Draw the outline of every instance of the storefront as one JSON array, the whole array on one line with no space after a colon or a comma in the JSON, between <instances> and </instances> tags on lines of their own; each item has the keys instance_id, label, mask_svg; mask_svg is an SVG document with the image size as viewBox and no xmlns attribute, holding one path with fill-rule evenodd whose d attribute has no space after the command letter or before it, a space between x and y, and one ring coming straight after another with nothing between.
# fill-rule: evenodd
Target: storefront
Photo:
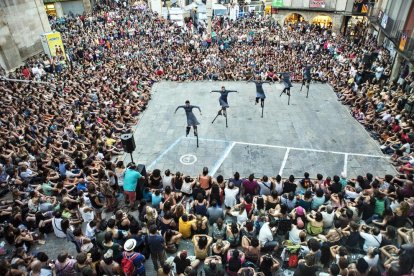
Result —
<instances>
[{"instance_id":1,"label":"storefront","mask_svg":"<svg viewBox=\"0 0 414 276\"><path fill-rule=\"evenodd\" d=\"M300 14L296 13L292 13L288 15L287 15L284 22L286 25L300 23L305 21L303 16Z\"/></svg>"},{"instance_id":2,"label":"storefront","mask_svg":"<svg viewBox=\"0 0 414 276\"><path fill-rule=\"evenodd\" d=\"M356 35L356 31L360 30L362 28L358 28L358 26L364 26L367 24L368 20L366 16L345 16L344 19L344 21L342 25L341 32L343 34L347 33L345 34L352 36Z\"/></svg>"},{"instance_id":3,"label":"storefront","mask_svg":"<svg viewBox=\"0 0 414 276\"><path fill-rule=\"evenodd\" d=\"M332 22L333 22L331 17L327 15L317 15L312 19L311 24L319 25L320 26L324 28L331 28L332 26Z\"/></svg>"},{"instance_id":4,"label":"storefront","mask_svg":"<svg viewBox=\"0 0 414 276\"><path fill-rule=\"evenodd\" d=\"M45 3L45 10L47 15L50 16L55 16L57 15L55 5L54 3Z\"/></svg>"}]
</instances>

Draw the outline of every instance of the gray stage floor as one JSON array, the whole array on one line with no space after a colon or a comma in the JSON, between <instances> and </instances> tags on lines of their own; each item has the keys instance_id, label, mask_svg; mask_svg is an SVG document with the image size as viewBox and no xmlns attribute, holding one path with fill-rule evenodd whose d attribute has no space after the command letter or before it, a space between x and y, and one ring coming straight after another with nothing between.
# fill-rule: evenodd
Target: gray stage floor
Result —
<instances>
[{"instance_id":1,"label":"gray stage floor","mask_svg":"<svg viewBox=\"0 0 414 276\"><path fill-rule=\"evenodd\" d=\"M274 176L279 174L286 178L291 174L301 178L306 170L313 178L318 173L332 176L345 171L350 178L368 172L382 176L387 173L396 173L377 145L359 123L350 116L348 108L342 105L330 87L323 84L311 84L308 99L305 92L299 92L300 84L294 84L289 106L286 95L279 96L283 88L282 84L263 85L267 96L264 111L264 118L261 118L261 106L254 104L256 86L252 83L240 82L193 82L189 83L161 82L153 86L153 97L135 132L136 149L134 153L134 161L146 165L149 170L157 168L163 171L168 168L172 171L178 171L195 176L207 165L212 175L222 174L226 178L231 177L236 170L244 177L254 172L257 178L264 174ZM192 104L200 106L203 116L197 110L193 110L201 124L199 128L199 148L196 147L196 141L192 132L185 138L186 117L182 108L174 115L175 107L183 104L188 98ZM229 95L228 128L226 128L224 116L219 116L214 124L211 123L219 110L218 93L209 93L212 89L217 90L223 85L228 89L240 91Z\"/></svg>"}]
</instances>

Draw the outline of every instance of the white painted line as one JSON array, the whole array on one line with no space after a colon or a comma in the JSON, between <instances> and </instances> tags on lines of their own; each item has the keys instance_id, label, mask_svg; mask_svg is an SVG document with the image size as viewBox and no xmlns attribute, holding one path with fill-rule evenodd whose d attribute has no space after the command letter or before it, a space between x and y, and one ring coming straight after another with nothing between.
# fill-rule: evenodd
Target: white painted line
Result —
<instances>
[{"instance_id":1,"label":"white painted line","mask_svg":"<svg viewBox=\"0 0 414 276\"><path fill-rule=\"evenodd\" d=\"M290 149L291 148L287 148L285 154L284 158L282 162L281 167L279 171L279 175L282 176L283 171L287 161L289 155Z\"/></svg>"},{"instance_id":2,"label":"white painted line","mask_svg":"<svg viewBox=\"0 0 414 276\"><path fill-rule=\"evenodd\" d=\"M243 145L247 145L263 147L275 148L286 149L288 148L292 150L302 151L306 151L324 153L328 153L342 155L346 155L344 154L355 156L378 158L389 159L389 156L368 154L358 153L343 152L335 151L322 150L311 148L304 148L292 147L276 145L265 144L236 141L225 140L217 139L203 138L199 138L200 141L222 142L229 143L233 143ZM183 137L186 139L196 139L193 137Z\"/></svg>"},{"instance_id":3,"label":"white painted line","mask_svg":"<svg viewBox=\"0 0 414 276\"><path fill-rule=\"evenodd\" d=\"M368 154L352 153L346 152L342 152L332 151L322 150L307 148L302 148L290 147L275 145L261 144L255 143L239 142L237 141L234 143L244 145L249 145L265 147L276 148L284 148L284 149L288 148L292 150L305 151L328 153L344 155L346 154L351 155L368 157L383 158L388 158L390 157Z\"/></svg>"},{"instance_id":4,"label":"white painted line","mask_svg":"<svg viewBox=\"0 0 414 276\"><path fill-rule=\"evenodd\" d=\"M164 156L166 154L176 145L180 142L183 137L180 137L158 156L148 167L150 169L154 167Z\"/></svg>"},{"instance_id":5,"label":"white painted line","mask_svg":"<svg viewBox=\"0 0 414 276\"><path fill-rule=\"evenodd\" d=\"M225 150L223 154L217 161L214 165L212 169L209 173L210 176L214 176L214 175L217 171L221 165L227 157L229 154L231 150L232 150L236 143L234 142L232 142Z\"/></svg>"},{"instance_id":6,"label":"white painted line","mask_svg":"<svg viewBox=\"0 0 414 276\"><path fill-rule=\"evenodd\" d=\"M347 174L348 159L348 154L345 154L344 157L344 166L343 171L345 174L346 176Z\"/></svg>"}]
</instances>

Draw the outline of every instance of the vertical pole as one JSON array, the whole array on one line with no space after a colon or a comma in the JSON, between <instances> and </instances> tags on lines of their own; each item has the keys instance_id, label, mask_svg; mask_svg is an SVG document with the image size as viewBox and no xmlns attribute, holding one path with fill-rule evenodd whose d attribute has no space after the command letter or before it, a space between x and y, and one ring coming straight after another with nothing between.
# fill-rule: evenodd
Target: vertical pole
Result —
<instances>
[{"instance_id":1,"label":"vertical pole","mask_svg":"<svg viewBox=\"0 0 414 276\"><path fill-rule=\"evenodd\" d=\"M263 118L264 106L264 100L262 103L262 111L261 118Z\"/></svg>"},{"instance_id":2,"label":"vertical pole","mask_svg":"<svg viewBox=\"0 0 414 276\"><path fill-rule=\"evenodd\" d=\"M132 152L130 153L131 161L133 164L134 162Z\"/></svg>"}]
</instances>

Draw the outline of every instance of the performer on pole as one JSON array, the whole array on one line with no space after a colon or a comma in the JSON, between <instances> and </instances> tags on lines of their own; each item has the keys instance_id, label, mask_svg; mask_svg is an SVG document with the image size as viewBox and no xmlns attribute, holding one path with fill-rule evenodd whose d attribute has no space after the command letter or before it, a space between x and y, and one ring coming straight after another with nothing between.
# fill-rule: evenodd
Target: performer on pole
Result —
<instances>
[{"instance_id":1,"label":"performer on pole","mask_svg":"<svg viewBox=\"0 0 414 276\"><path fill-rule=\"evenodd\" d=\"M192 126L194 130L194 134L198 139L197 126L198 125L200 124L192 111L193 108L197 108L200 112L200 115L202 115L201 110L198 106L190 105L190 101L188 99L185 103L185 105L178 106L175 111L175 114L179 108L183 108L185 111L187 120L186 135L187 137L191 129Z\"/></svg>"},{"instance_id":2,"label":"performer on pole","mask_svg":"<svg viewBox=\"0 0 414 276\"><path fill-rule=\"evenodd\" d=\"M284 93L288 95L288 106L290 102L290 89L293 85L291 83L291 77L290 72L280 72L282 73L277 73L281 75L284 84L284 88L280 95L281 97L283 93Z\"/></svg>"},{"instance_id":3,"label":"performer on pole","mask_svg":"<svg viewBox=\"0 0 414 276\"><path fill-rule=\"evenodd\" d=\"M254 76L249 80L246 82L251 82L255 83L256 87L256 95L255 104L258 104L259 102L259 98L261 101L261 106L263 109L264 105L264 101L266 97L263 88L263 84L268 84L272 83L268 81L263 81L258 78L258 77L254 79L253 80Z\"/></svg>"},{"instance_id":4,"label":"performer on pole","mask_svg":"<svg viewBox=\"0 0 414 276\"><path fill-rule=\"evenodd\" d=\"M212 122L213 123L219 115L223 115L226 119L226 127L228 126L227 123L227 113L226 109L229 107L227 99L229 93L235 92L238 93L238 91L232 90L226 90L224 86L223 87L222 85L221 90L214 90L209 93L216 92L220 93L219 103L221 107L221 108L218 112L218 113Z\"/></svg>"},{"instance_id":5,"label":"performer on pole","mask_svg":"<svg viewBox=\"0 0 414 276\"><path fill-rule=\"evenodd\" d=\"M311 70L313 66L308 64L302 69L303 73L303 79L300 91L302 91L303 86L306 85L307 90L307 94L306 98L308 98L309 89L310 83L312 79L311 74Z\"/></svg>"}]
</instances>

